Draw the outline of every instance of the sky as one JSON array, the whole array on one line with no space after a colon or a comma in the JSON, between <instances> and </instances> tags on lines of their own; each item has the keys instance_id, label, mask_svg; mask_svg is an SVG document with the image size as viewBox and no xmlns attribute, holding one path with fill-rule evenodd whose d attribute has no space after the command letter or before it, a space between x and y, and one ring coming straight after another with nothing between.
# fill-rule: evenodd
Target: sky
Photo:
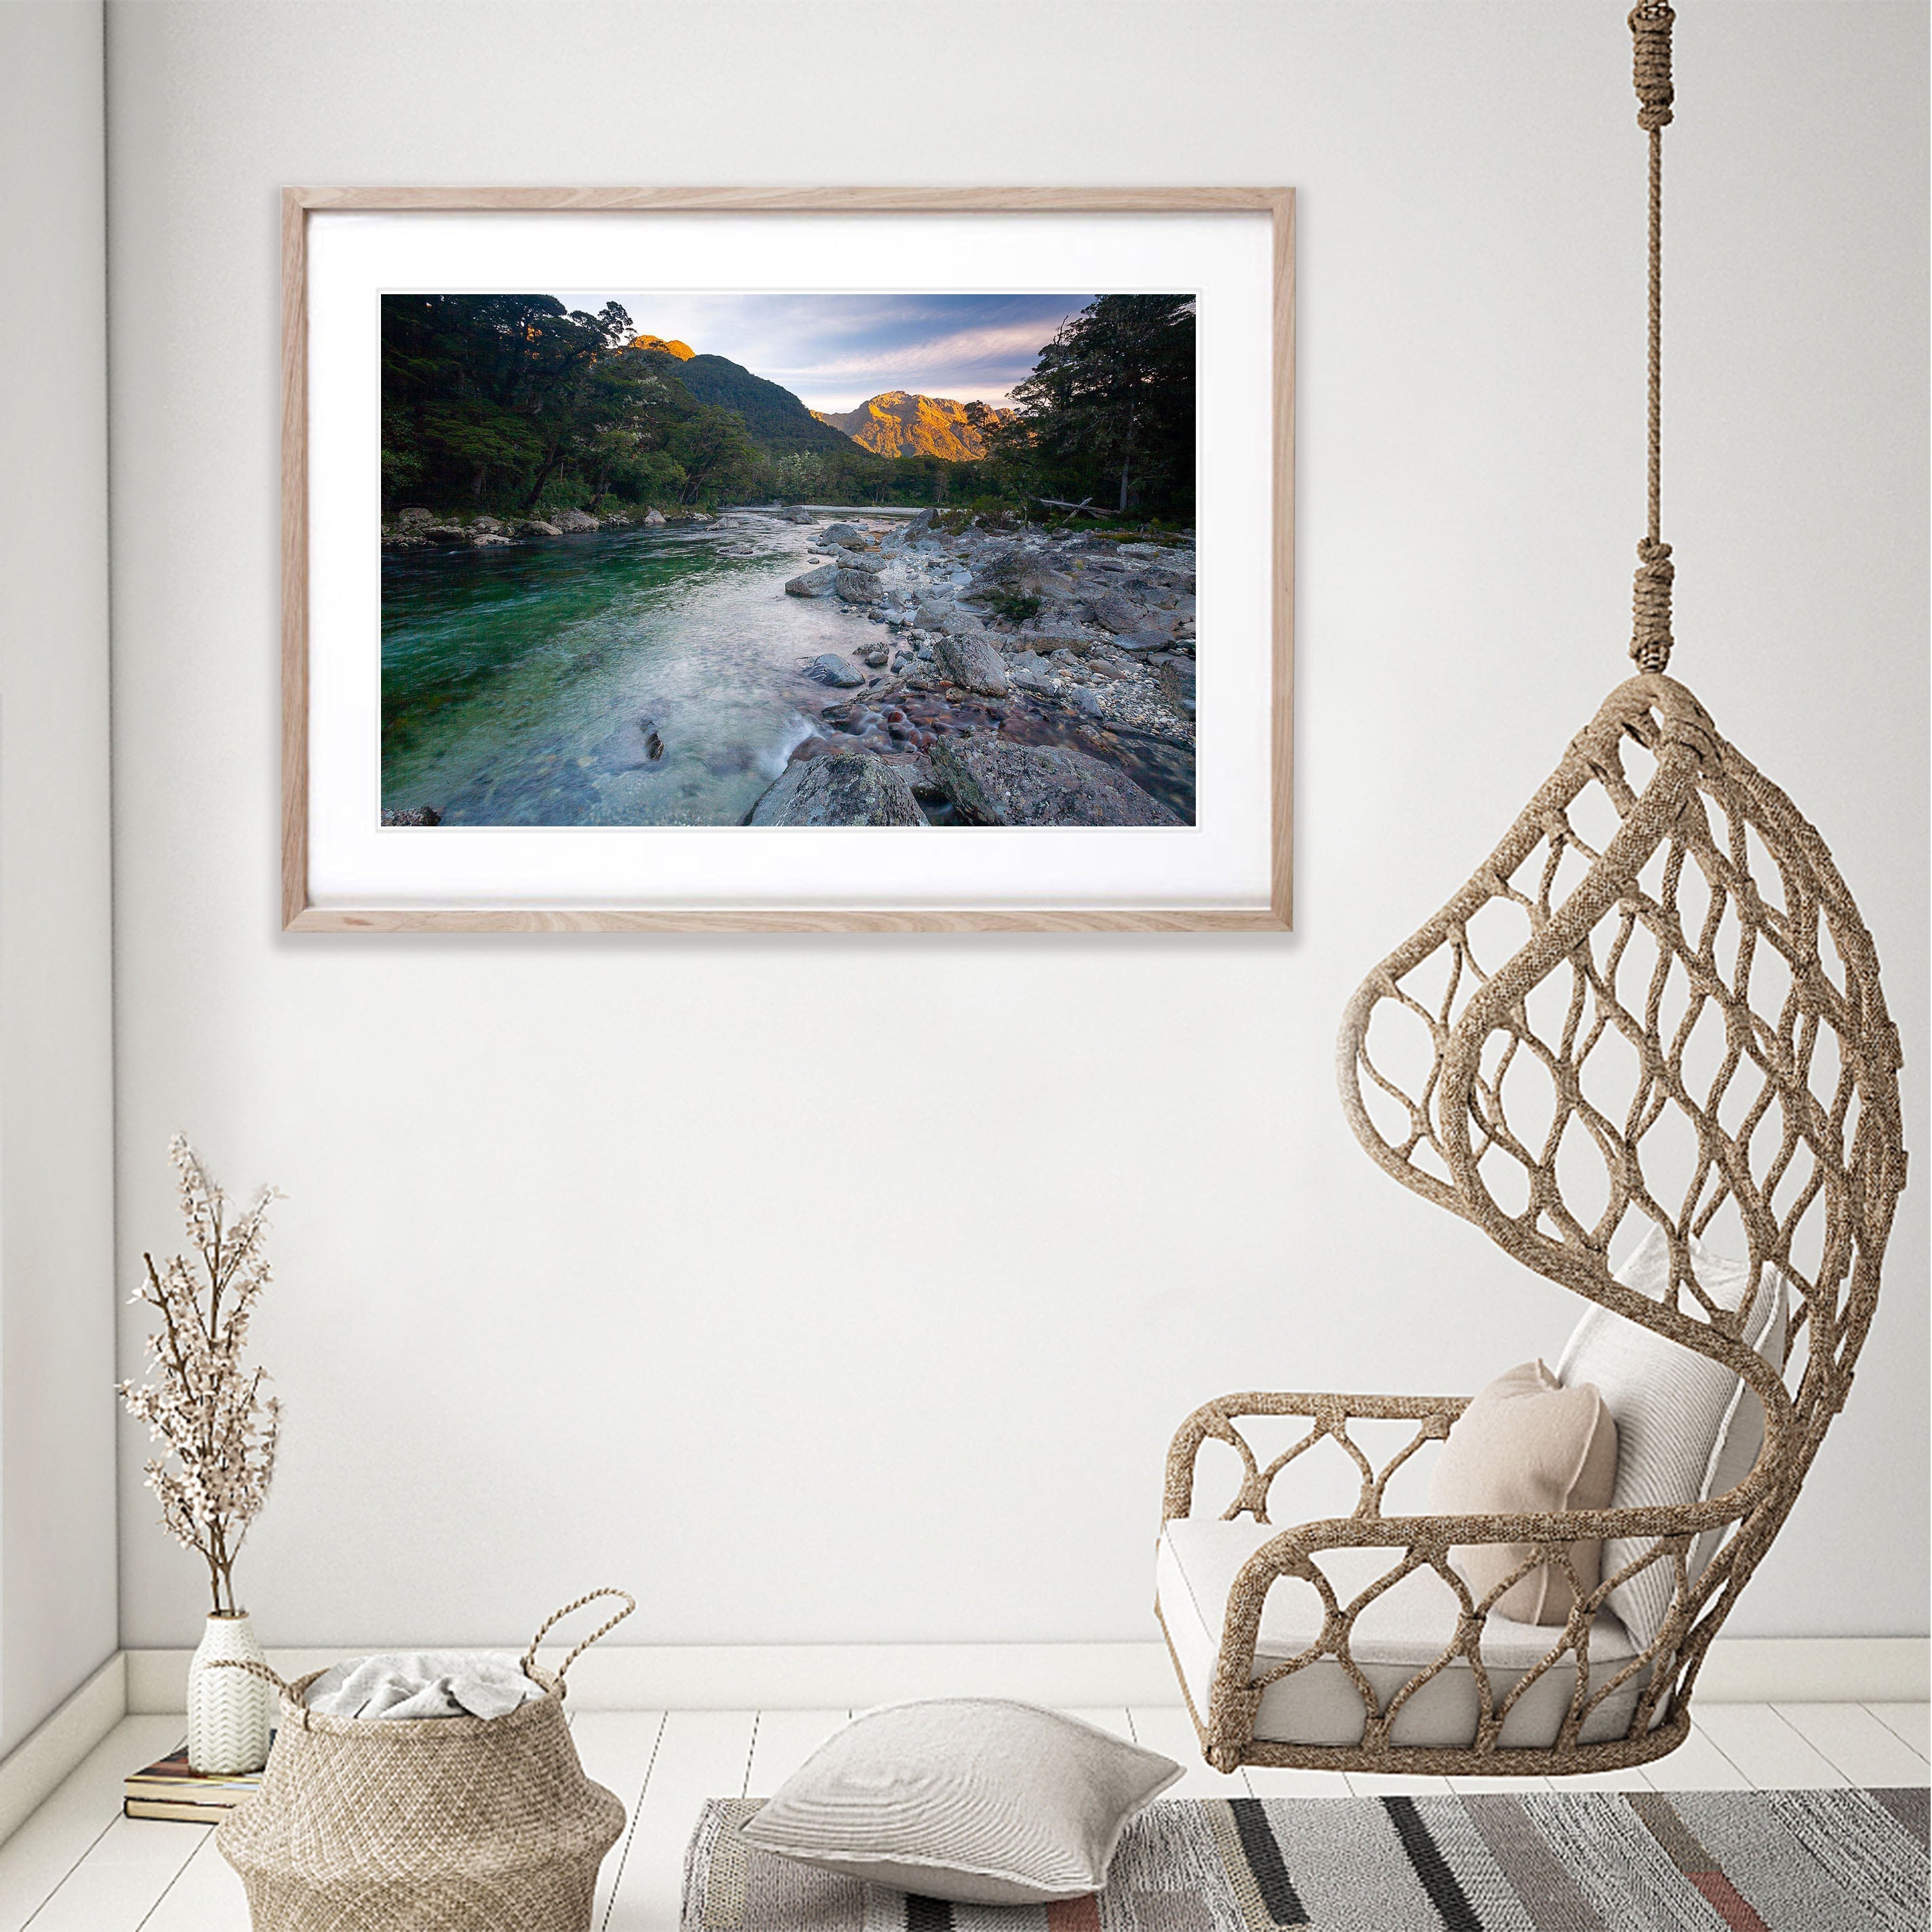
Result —
<instances>
[{"instance_id":1,"label":"sky","mask_svg":"<svg viewBox=\"0 0 1932 1932\"><path fill-rule=\"evenodd\" d=\"M894 389L1002 406L1062 322L1095 298L1083 294L806 293L618 290L554 290L568 308L595 313L609 300L621 302L639 332L685 342L696 352L720 355L793 392L809 407L830 412L847 412L872 396Z\"/></svg>"}]
</instances>

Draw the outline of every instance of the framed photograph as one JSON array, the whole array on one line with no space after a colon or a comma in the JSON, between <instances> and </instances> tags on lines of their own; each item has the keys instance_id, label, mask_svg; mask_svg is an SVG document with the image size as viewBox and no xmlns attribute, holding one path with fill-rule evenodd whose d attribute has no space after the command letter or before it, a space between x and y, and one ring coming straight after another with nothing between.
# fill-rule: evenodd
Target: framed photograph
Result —
<instances>
[{"instance_id":1,"label":"framed photograph","mask_svg":"<svg viewBox=\"0 0 1932 1932\"><path fill-rule=\"evenodd\" d=\"M1293 194L1287 190L290 189L284 192L284 926L291 930L1287 929L1291 918Z\"/></svg>"}]
</instances>

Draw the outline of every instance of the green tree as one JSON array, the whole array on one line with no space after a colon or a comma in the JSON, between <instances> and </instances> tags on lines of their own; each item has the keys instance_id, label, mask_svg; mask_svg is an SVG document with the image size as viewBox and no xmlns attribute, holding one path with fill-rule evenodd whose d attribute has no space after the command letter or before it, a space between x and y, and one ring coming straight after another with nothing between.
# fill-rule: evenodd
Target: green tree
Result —
<instances>
[{"instance_id":1,"label":"green tree","mask_svg":"<svg viewBox=\"0 0 1932 1932\"><path fill-rule=\"evenodd\" d=\"M994 477L1024 494L1113 497L1120 512L1136 501L1147 508L1191 508L1194 483L1196 328L1193 298L1183 294L1104 296L1068 320L1042 350L1033 373L1012 392L1019 413L1002 426L985 415L975 424L989 440Z\"/></svg>"},{"instance_id":2,"label":"green tree","mask_svg":"<svg viewBox=\"0 0 1932 1932\"><path fill-rule=\"evenodd\" d=\"M685 472L680 500L687 504L718 502L740 490L757 471L760 454L740 417L730 409L696 404L674 424L668 448Z\"/></svg>"}]
</instances>

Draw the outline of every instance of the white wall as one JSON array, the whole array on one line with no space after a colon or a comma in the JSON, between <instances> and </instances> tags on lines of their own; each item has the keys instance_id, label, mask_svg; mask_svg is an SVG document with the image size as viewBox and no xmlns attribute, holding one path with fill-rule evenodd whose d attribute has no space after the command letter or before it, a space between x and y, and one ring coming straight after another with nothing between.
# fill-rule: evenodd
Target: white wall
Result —
<instances>
[{"instance_id":1,"label":"white wall","mask_svg":"<svg viewBox=\"0 0 1932 1932\"><path fill-rule=\"evenodd\" d=\"M0 5L0 1753L9 1749L116 1647L114 1327L108 749L104 125L101 9L77 2Z\"/></svg>"},{"instance_id":2,"label":"white wall","mask_svg":"<svg viewBox=\"0 0 1932 1932\"><path fill-rule=\"evenodd\" d=\"M1356 980L1463 878L1626 666L1630 572L1642 520L1642 165L1622 5L956 4L404 5L119 4L110 8L122 1266L172 1229L163 1143L178 1122L236 1186L280 1182L279 1279L257 1332L289 1406L282 1474L243 1584L272 1642L512 1641L553 1601L609 1579L638 1592L638 1641L1135 1639L1150 1635L1150 1544L1168 1430L1198 1400L1229 1386L1468 1389L1567 1333L1574 1304L1378 1176L1348 1137L1333 1096L1333 1030ZM1297 933L1280 941L1227 938L285 938L276 930L277 190L286 182L1288 182L1302 190ZM1926 1136L1925 16L1917 5L1686 9L1671 150L1669 533L1678 545L1679 669L1729 733L1824 829L1878 936L1908 1046L1910 1139ZM1927 1192L1908 1195L1861 1386L1733 1632L1912 1634L1925 1629ZM150 1522L131 1436L123 1444L123 1640L179 1645L194 1635L197 1580Z\"/></svg>"}]
</instances>

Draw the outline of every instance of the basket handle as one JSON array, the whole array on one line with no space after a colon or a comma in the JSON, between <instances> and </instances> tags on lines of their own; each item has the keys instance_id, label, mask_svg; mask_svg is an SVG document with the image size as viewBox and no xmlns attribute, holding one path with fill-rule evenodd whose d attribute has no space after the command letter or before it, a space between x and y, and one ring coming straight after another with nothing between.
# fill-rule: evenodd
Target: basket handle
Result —
<instances>
[{"instance_id":1,"label":"basket handle","mask_svg":"<svg viewBox=\"0 0 1932 1932\"><path fill-rule=\"evenodd\" d=\"M254 1660L225 1659L212 1659L203 1666L204 1669L232 1668L242 1670L261 1678L274 1686L284 1697L292 1702L298 1701L294 1688L266 1664Z\"/></svg>"},{"instance_id":2,"label":"basket handle","mask_svg":"<svg viewBox=\"0 0 1932 1932\"><path fill-rule=\"evenodd\" d=\"M521 1662L526 1672L535 1665L538 1646L548 1631L564 1618L593 1602L607 1598L620 1600L625 1606L575 1647L555 1673L560 1691L569 1668L580 1655L635 1610L636 1601L628 1593L612 1587L593 1591L555 1612L538 1629Z\"/></svg>"}]
</instances>

